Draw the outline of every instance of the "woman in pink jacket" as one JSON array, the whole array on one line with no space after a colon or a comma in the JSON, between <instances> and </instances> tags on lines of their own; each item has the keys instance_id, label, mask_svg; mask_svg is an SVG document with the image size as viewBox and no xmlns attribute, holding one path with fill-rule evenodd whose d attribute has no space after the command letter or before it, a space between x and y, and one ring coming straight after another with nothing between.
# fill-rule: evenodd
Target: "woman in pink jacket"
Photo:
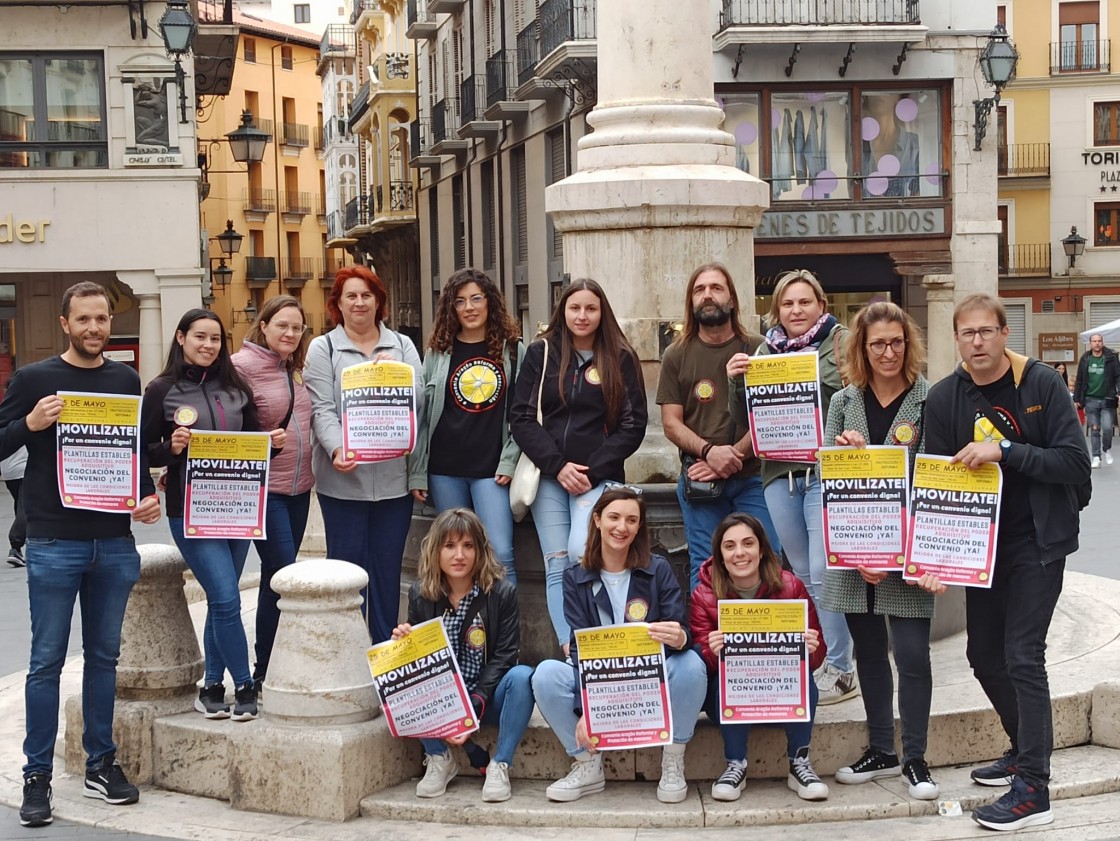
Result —
<instances>
[{"instance_id":1,"label":"woman in pink jacket","mask_svg":"<svg viewBox=\"0 0 1120 841\"><path fill-rule=\"evenodd\" d=\"M234 366L245 381L251 384L262 428L287 430L287 441L283 451L271 461L266 513L266 539L254 541L262 564L256 616L256 660L253 676L258 692L264 682L279 619L278 597L271 587L272 576L279 570L295 561L306 528L313 477L311 466L311 402L303 381L302 371L308 342L302 305L294 296L282 295L270 299L264 304L258 321L246 337L242 347L232 358Z\"/></svg>"}]
</instances>

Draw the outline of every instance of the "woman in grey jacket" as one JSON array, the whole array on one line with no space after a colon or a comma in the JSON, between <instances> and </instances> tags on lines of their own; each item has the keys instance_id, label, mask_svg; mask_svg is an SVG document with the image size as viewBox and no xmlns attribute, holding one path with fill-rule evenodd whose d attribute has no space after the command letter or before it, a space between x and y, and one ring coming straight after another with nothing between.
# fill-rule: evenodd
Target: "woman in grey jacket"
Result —
<instances>
[{"instance_id":1,"label":"woman in grey jacket","mask_svg":"<svg viewBox=\"0 0 1120 841\"><path fill-rule=\"evenodd\" d=\"M518 323L508 314L501 291L485 273L469 267L455 272L447 281L436 306L435 321L423 367L426 413L418 430L417 445L410 462L410 482L415 498L422 502L429 498L440 513L452 508L469 508L477 513L510 583L516 583L513 550L513 523L508 490L520 452L508 428L510 392L524 354Z\"/></svg>"},{"instance_id":2,"label":"woman in grey jacket","mask_svg":"<svg viewBox=\"0 0 1120 841\"><path fill-rule=\"evenodd\" d=\"M312 466L325 529L328 557L358 564L370 577L364 604L367 622L373 644L388 640L398 618L402 557L411 520L412 508L406 456L364 465L347 458L343 446L341 399L341 373L348 366L378 360L403 361L414 367L418 389L421 384L421 360L411 340L386 326L387 292L380 278L366 267L352 266L339 270L327 301L328 311L338 327L310 342L304 373L313 408L313 439ZM417 399L418 423L423 417L422 392Z\"/></svg>"}]
</instances>

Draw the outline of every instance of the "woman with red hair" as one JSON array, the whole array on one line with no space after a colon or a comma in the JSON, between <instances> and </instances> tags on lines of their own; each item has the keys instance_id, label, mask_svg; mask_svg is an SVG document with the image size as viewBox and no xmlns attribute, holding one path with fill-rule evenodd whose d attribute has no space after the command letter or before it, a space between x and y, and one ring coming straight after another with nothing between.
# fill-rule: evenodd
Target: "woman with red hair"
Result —
<instances>
[{"instance_id":1,"label":"woman with red hair","mask_svg":"<svg viewBox=\"0 0 1120 841\"><path fill-rule=\"evenodd\" d=\"M312 341L306 357L305 377L313 408L313 446L312 465L325 528L328 557L355 563L369 574L368 592L365 596L366 619L373 644L388 640L398 620L401 563L412 512L407 456L365 465L345 458L341 418L341 370L356 364L379 360L404 361L415 369L419 412L423 412L421 361L412 340L386 326L387 293L383 282L371 269L352 265L338 271L326 304L336 328Z\"/></svg>"}]
</instances>

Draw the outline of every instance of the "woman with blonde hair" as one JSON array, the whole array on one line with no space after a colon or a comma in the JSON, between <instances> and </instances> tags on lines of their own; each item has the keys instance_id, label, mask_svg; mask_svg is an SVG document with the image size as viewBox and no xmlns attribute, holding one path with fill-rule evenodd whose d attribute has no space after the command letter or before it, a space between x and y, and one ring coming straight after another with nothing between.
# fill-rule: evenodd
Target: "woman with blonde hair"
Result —
<instances>
[{"instance_id":1,"label":"woman with blonde hair","mask_svg":"<svg viewBox=\"0 0 1120 841\"><path fill-rule=\"evenodd\" d=\"M932 591L945 588L926 579L918 587L901 579L901 573L862 569L827 569L821 601L826 609L843 614L853 639L867 723L869 746L858 760L837 770L837 783L854 784L904 774L912 797L922 800L936 799L940 790L930 775L925 756L932 687L929 642L934 603ZM876 302L865 307L854 317L843 369L849 384L831 399L824 441L841 446L900 445L908 447L910 460L924 448L925 402L930 385L921 374L926 355L920 331L912 318L893 302ZM901 764L894 747L893 678L888 651L892 648L898 673L898 703L901 721L903 755Z\"/></svg>"},{"instance_id":2,"label":"woman with blonde hair","mask_svg":"<svg viewBox=\"0 0 1120 841\"><path fill-rule=\"evenodd\" d=\"M802 463L761 458L765 500L790 568L810 593L816 605L828 650L826 663L817 676L821 705L833 704L854 697L859 691L851 654L851 639L843 615L824 609L820 601L826 564L822 526L821 489L815 461ZM840 367L847 331L828 311L827 299L818 279L808 269L788 271L778 279L773 295L765 344L759 348L758 355L813 351L818 355L822 417L827 415L830 399L842 386ZM745 375L750 359L746 353L737 353L727 362L731 412L739 424L747 425L745 402Z\"/></svg>"},{"instance_id":3,"label":"woman with blonde hair","mask_svg":"<svg viewBox=\"0 0 1120 841\"><path fill-rule=\"evenodd\" d=\"M271 462L266 507L266 539L254 541L261 563L261 575L257 598L254 682L259 693L265 679L279 620L278 594L271 589L271 581L276 572L295 561L305 533L314 478L311 467L311 403L302 375L308 341L303 308L297 298L282 294L267 301L239 351L231 356L232 363L244 380L252 384L253 398L261 425L265 428L283 428L287 431L286 446Z\"/></svg>"},{"instance_id":4,"label":"woman with blonde hair","mask_svg":"<svg viewBox=\"0 0 1120 841\"><path fill-rule=\"evenodd\" d=\"M512 796L508 770L530 719L534 705L530 683L533 669L526 665L518 665L520 621L515 587L506 578L478 516L467 508L454 508L437 515L422 543L417 578L409 590L407 621L392 630L392 639L399 639L411 632L412 626L441 616L480 723L499 726L494 755L486 769L481 800L488 802L506 801ZM458 772L458 765L447 745L463 746L470 738L466 735L447 740L421 739L425 754L426 773L416 787L416 796L428 798L441 796Z\"/></svg>"}]
</instances>

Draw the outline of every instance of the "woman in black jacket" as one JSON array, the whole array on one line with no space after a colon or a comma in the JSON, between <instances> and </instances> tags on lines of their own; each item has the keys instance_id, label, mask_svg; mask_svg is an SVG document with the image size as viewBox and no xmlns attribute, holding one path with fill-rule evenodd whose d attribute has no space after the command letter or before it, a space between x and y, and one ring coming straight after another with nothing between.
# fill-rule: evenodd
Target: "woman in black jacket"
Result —
<instances>
[{"instance_id":1,"label":"woman in black jacket","mask_svg":"<svg viewBox=\"0 0 1120 841\"><path fill-rule=\"evenodd\" d=\"M602 288L592 279L577 279L568 286L557 305L544 334L528 348L517 381L511 413L511 431L518 445L541 471L539 488L531 509L546 568L546 595L549 613L559 644L567 651L570 629L563 612L563 572L583 555L591 510L608 481L624 482L624 460L637 450L645 435L647 408L645 388L638 357L624 336ZM538 392L542 419L538 423Z\"/></svg>"},{"instance_id":2,"label":"woman in black jacket","mask_svg":"<svg viewBox=\"0 0 1120 841\"><path fill-rule=\"evenodd\" d=\"M530 684L533 669L519 664L519 611L515 586L507 581L477 515L469 509L457 508L443 512L433 522L421 548L417 579L409 590L408 621L392 631L392 639L399 639L411 632L412 626L441 616L480 723L499 726L495 754L486 769L482 801L501 802L511 798L508 770L535 707ZM463 745L469 737L465 735L448 740L420 739L425 752L426 773L415 789L418 797L440 797L459 768L447 745Z\"/></svg>"}]
</instances>

